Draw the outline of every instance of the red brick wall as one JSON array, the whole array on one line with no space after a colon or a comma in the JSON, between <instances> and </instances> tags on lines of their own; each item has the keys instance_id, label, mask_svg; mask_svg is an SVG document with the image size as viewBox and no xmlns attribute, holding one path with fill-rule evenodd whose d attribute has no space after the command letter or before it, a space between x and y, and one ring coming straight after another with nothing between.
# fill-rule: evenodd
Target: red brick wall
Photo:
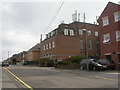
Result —
<instances>
[{"instance_id":1,"label":"red brick wall","mask_svg":"<svg viewBox=\"0 0 120 90\"><path fill-rule=\"evenodd\" d=\"M109 3L103 12L98 20L99 25L100 24L99 28L100 32L99 30L100 36L100 44L101 58L105 58L105 54L108 53L120 52L120 49L117 48L120 47L120 44L117 43L120 43L120 42L117 42L116 39L116 31L120 30L120 27L118 27L118 24L120 24L120 22L115 22L114 19L114 13L118 11L120 11L118 7L118 5L110 3ZM104 44L103 41L103 35L109 33L110 35L110 43L108 44ZM102 18L106 16L108 16L109 20L109 25L103 26L102 22ZM111 54L113 60L114 60L117 66L118 63L118 58L117 54Z\"/></svg>"}]
</instances>

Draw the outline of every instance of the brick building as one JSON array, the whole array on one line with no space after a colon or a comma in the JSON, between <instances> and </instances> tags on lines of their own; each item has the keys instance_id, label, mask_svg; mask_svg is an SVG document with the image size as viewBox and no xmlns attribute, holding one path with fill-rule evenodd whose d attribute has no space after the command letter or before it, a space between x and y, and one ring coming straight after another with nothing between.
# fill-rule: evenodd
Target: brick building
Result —
<instances>
[{"instance_id":1,"label":"brick building","mask_svg":"<svg viewBox=\"0 0 120 90\"><path fill-rule=\"evenodd\" d=\"M25 55L24 53L24 58L26 58L23 62L23 63L32 64L38 64L38 63L40 59L40 45L39 47L40 44L39 43L37 44L27 51Z\"/></svg>"},{"instance_id":2,"label":"brick building","mask_svg":"<svg viewBox=\"0 0 120 90\"><path fill-rule=\"evenodd\" d=\"M45 57L55 59L61 60L65 58L67 58L73 56L82 56L87 55L95 57L97 56L98 58L99 54L99 45L98 36L99 38L98 31L98 25L86 23L80 22L74 22L70 24L61 24L54 30L47 34L45 39L41 42L40 46L41 50L41 56L39 57L43 58ZM87 49L86 47L87 44Z\"/></svg>"},{"instance_id":3,"label":"brick building","mask_svg":"<svg viewBox=\"0 0 120 90\"><path fill-rule=\"evenodd\" d=\"M120 5L110 2L109 2L100 16L98 20L99 26L100 42L100 46L101 56L99 57L104 58L111 59L115 61L116 65L117 66L120 62L120 27L117 26L120 25Z\"/></svg>"}]
</instances>

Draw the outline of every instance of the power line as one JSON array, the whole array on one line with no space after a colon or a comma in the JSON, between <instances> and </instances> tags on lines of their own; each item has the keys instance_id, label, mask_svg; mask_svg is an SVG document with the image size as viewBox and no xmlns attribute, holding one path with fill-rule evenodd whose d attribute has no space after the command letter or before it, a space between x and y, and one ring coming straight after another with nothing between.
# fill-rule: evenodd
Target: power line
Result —
<instances>
[{"instance_id":1,"label":"power line","mask_svg":"<svg viewBox=\"0 0 120 90\"><path fill-rule=\"evenodd\" d=\"M53 22L59 12L62 7L64 3L64 1L63 1L58 9L56 13L52 19L50 23L44 32L44 34L46 30L47 31Z\"/></svg>"}]
</instances>

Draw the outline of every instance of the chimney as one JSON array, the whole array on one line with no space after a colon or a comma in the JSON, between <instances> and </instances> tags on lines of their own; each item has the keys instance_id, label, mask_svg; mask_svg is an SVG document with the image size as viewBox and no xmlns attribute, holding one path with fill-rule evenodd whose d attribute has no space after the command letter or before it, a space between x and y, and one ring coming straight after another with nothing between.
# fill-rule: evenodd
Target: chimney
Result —
<instances>
[{"instance_id":1,"label":"chimney","mask_svg":"<svg viewBox=\"0 0 120 90\"><path fill-rule=\"evenodd\" d=\"M40 37L40 42L42 42L42 33Z\"/></svg>"}]
</instances>

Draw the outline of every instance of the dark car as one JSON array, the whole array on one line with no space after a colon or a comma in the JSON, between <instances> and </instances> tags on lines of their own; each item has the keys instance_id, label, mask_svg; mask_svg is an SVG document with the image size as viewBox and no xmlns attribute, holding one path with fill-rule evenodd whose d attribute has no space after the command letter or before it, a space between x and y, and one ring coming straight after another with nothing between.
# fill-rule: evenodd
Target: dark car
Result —
<instances>
[{"instance_id":1,"label":"dark car","mask_svg":"<svg viewBox=\"0 0 120 90\"><path fill-rule=\"evenodd\" d=\"M103 65L103 69L107 69L114 70L115 68L115 62L114 64L113 60L101 59L97 61L99 64Z\"/></svg>"},{"instance_id":2,"label":"dark car","mask_svg":"<svg viewBox=\"0 0 120 90\"><path fill-rule=\"evenodd\" d=\"M5 66L9 67L7 66L9 66L9 62L5 61L2 62L2 67Z\"/></svg>"},{"instance_id":3,"label":"dark car","mask_svg":"<svg viewBox=\"0 0 120 90\"><path fill-rule=\"evenodd\" d=\"M83 70L83 69L90 70L102 70L103 66L102 68L102 65L97 63L97 60L93 59L83 59L80 64L80 69Z\"/></svg>"}]
</instances>

